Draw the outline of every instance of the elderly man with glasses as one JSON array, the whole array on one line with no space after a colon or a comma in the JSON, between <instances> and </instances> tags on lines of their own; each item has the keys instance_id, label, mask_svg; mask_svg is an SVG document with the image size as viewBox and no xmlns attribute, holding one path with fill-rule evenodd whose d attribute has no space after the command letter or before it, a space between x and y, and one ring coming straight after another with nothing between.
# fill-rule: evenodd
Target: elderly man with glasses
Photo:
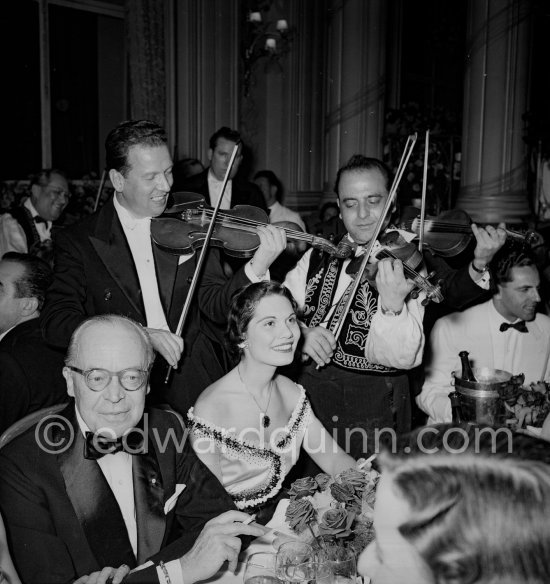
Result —
<instances>
[{"instance_id":1,"label":"elderly man with glasses","mask_svg":"<svg viewBox=\"0 0 550 584\"><path fill-rule=\"evenodd\" d=\"M115 584L131 569L135 570L126 578L126 582L192 583L210 577L226 560L235 565L240 547L239 534L262 536L263 528L241 523L249 516L236 510L226 491L189 448L183 426L173 412L145 408L149 371L153 358L153 349L146 329L123 316L103 315L82 322L72 337L63 371L69 395L75 399L60 414L42 420L28 431L15 439L0 452L0 505L9 535L14 562L23 581L27 583L87 582L86 575L94 574L93 582L102 582L113 576Z\"/></svg>"},{"instance_id":2,"label":"elderly man with glasses","mask_svg":"<svg viewBox=\"0 0 550 584\"><path fill-rule=\"evenodd\" d=\"M31 177L30 185L31 195L24 200L23 204L0 217L0 258L5 252L13 251L35 255L52 263L52 224L60 217L67 205L71 196L66 175L63 171L56 169L43 169Z\"/></svg>"}]
</instances>

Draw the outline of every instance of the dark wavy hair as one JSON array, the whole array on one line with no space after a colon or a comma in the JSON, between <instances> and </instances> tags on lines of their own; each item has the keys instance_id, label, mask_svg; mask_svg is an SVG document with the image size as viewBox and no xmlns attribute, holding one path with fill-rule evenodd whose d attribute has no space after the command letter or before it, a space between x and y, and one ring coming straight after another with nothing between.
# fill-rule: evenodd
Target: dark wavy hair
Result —
<instances>
[{"instance_id":1,"label":"dark wavy hair","mask_svg":"<svg viewBox=\"0 0 550 584\"><path fill-rule=\"evenodd\" d=\"M264 298L268 296L282 296L288 299L295 311L297 311L297 304L293 296L289 290L280 283L273 281L261 281L263 282L253 283L239 289L233 294L229 311L228 322L226 332L226 339L228 348L231 354L234 359L239 359L244 350L238 346L246 339L245 334L249 324L254 315L258 303Z\"/></svg>"},{"instance_id":2,"label":"dark wavy hair","mask_svg":"<svg viewBox=\"0 0 550 584\"><path fill-rule=\"evenodd\" d=\"M339 198L339 185L343 173L350 171L365 171L378 170L384 178L386 188L389 192L391 185L391 172L384 162L378 159L364 156L359 154L355 154L338 170L334 187L334 191Z\"/></svg>"},{"instance_id":3,"label":"dark wavy hair","mask_svg":"<svg viewBox=\"0 0 550 584\"><path fill-rule=\"evenodd\" d=\"M525 246L512 240L508 240L503 246L495 255L491 263L492 270L494 275L495 284L501 284L513 281L511 270L516 267L536 266L535 258Z\"/></svg>"},{"instance_id":4,"label":"dark wavy hair","mask_svg":"<svg viewBox=\"0 0 550 584\"><path fill-rule=\"evenodd\" d=\"M108 170L113 169L126 176L130 168L128 161L128 153L131 147L138 145L152 147L167 145L167 136L164 128L154 122L147 120L130 120L121 123L109 133L105 141L106 159L106 166Z\"/></svg>"},{"instance_id":5,"label":"dark wavy hair","mask_svg":"<svg viewBox=\"0 0 550 584\"><path fill-rule=\"evenodd\" d=\"M226 126L220 128L210 137L209 142L209 148L214 151L220 138L230 141L234 142L236 144L240 144L242 140L239 132L228 127L224 127Z\"/></svg>"},{"instance_id":6,"label":"dark wavy hair","mask_svg":"<svg viewBox=\"0 0 550 584\"><path fill-rule=\"evenodd\" d=\"M548 519L550 509L550 444L533 437L514 433L507 428L473 427L469 425L456 426L443 424L422 428L409 438L409 448L399 448L397 453L384 452L380 457L382 469L390 478L389 487L410 506L409 518L399 526L400 533L416 550L431 571L435 584L515 584L519 583L542 584L550 581L550 525Z\"/></svg>"}]
</instances>

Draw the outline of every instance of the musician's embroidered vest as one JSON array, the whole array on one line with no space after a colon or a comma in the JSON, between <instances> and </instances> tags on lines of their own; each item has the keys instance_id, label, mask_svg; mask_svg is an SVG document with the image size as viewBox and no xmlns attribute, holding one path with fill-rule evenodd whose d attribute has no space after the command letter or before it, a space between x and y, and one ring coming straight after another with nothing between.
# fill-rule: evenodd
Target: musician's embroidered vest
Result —
<instances>
[{"instance_id":1,"label":"musician's embroidered vest","mask_svg":"<svg viewBox=\"0 0 550 584\"><path fill-rule=\"evenodd\" d=\"M338 367L359 372L377 373L382 374L393 373L397 370L378 364L369 362L365 356L365 347L372 317L377 309L378 291L366 283L359 288L349 311L345 318L342 330L339 336L332 363ZM332 258L327 254L322 254L321 259L315 250L312 254L308 271L304 312L302 320L310 327L314 327L325 321L325 317L333 305L334 297L344 260ZM331 316L327 328L331 330L334 321L338 319L345 307L348 296L344 295Z\"/></svg>"}]
</instances>

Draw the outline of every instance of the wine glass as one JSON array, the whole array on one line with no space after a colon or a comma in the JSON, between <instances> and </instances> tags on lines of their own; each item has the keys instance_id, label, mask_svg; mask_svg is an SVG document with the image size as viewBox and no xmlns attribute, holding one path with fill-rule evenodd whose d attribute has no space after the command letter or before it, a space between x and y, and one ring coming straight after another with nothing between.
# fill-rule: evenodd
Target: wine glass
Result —
<instances>
[{"instance_id":1,"label":"wine glass","mask_svg":"<svg viewBox=\"0 0 550 584\"><path fill-rule=\"evenodd\" d=\"M306 543L297 541L291 541L281 544L276 555L276 572L279 579L287 583L293 583L308 582L312 579L310 576L310 564L317 559L316 553L312 546Z\"/></svg>"},{"instance_id":2,"label":"wine glass","mask_svg":"<svg viewBox=\"0 0 550 584\"><path fill-rule=\"evenodd\" d=\"M333 578L332 582L335 584L355 584L357 576L356 557L353 550L339 546L327 546L320 554L320 560L328 566L329 566L333 574Z\"/></svg>"},{"instance_id":3,"label":"wine glass","mask_svg":"<svg viewBox=\"0 0 550 584\"><path fill-rule=\"evenodd\" d=\"M280 582L276 575L276 554L265 552L258 552L250 555L247 560L244 573L244 584L280 584Z\"/></svg>"}]
</instances>

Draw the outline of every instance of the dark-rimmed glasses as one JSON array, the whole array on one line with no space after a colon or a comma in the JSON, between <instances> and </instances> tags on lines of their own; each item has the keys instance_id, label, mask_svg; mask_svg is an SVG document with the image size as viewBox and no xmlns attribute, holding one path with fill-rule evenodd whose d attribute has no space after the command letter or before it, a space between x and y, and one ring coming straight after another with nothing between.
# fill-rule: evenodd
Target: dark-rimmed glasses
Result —
<instances>
[{"instance_id":1,"label":"dark-rimmed glasses","mask_svg":"<svg viewBox=\"0 0 550 584\"><path fill-rule=\"evenodd\" d=\"M93 391L99 392L105 389L108 385L113 377L117 377L121 386L128 391L135 391L141 388L147 380L149 374L149 370L143 370L135 368L131 368L115 372L104 369L96 369L83 370L73 366L67 366L67 368L78 373L83 376L87 386Z\"/></svg>"}]
</instances>

